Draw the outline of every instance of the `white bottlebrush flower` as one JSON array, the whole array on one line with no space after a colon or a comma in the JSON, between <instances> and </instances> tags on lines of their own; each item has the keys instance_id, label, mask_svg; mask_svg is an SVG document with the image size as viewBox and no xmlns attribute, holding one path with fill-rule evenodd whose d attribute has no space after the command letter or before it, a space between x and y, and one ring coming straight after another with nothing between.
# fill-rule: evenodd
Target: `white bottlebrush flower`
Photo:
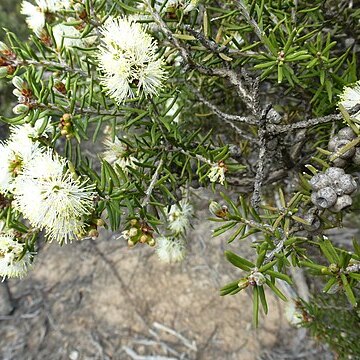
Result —
<instances>
[{"instance_id":1,"label":"white bottlebrush flower","mask_svg":"<svg viewBox=\"0 0 360 360\"><path fill-rule=\"evenodd\" d=\"M224 185L225 179L225 173L227 169L223 163L218 163L220 164L216 164L212 165L212 166L208 175L207 175L210 181L213 182L217 182L217 181L222 185Z\"/></svg>"},{"instance_id":2,"label":"white bottlebrush flower","mask_svg":"<svg viewBox=\"0 0 360 360\"><path fill-rule=\"evenodd\" d=\"M14 169L16 172L15 163L11 161L15 160L14 159L14 155L10 148L5 144L0 143L0 193L5 193L10 190L12 181L13 181L14 175ZM12 164L14 167L13 169L11 166Z\"/></svg>"},{"instance_id":3,"label":"white bottlebrush flower","mask_svg":"<svg viewBox=\"0 0 360 360\"><path fill-rule=\"evenodd\" d=\"M139 161L134 157L130 155L128 150L126 146L116 136L113 142L111 138L107 138L104 142L105 150L102 155L103 159L112 165L117 165L127 174L129 167L134 169L138 168L135 162Z\"/></svg>"},{"instance_id":4,"label":"white bottlebrush flower","mask_svg":"<svg viewBox=\"0 0 360 360\"><path fill-rule=\"evenodd\" d=\"M21 14L27 16L26 21L30 29L34 31L37 36L40 36L42 31L45 26L46 19L46 15L50 13L55 14L59 11L69 9L71 2L70 0L35 0L35 5L28 1L23 1L21 7Z\"/></svg>"},{"instance_id":5,"label":"white bottlebrush flower","mask_svg":"<svg viewBox=\"0 0 360 360\"><path fill-rule=\"evenodd\" d=\"M29 130L27 125L16 127L11 127L11 134L9 140L5 143L0 143L0 192L5 192L12 191L13 183L16 176L19 175L28 162L41 153L42 150L39 143L33 141L29 136Z\"/></svg>"},{"instance_id":6,"label":"white bottlebrush flower","mask_svg":"<svg viewBox=\"0 0 360 360\"><path fill-rule=\"evenodd\" d=\"M136 22L134 18L127 18L109 18L105 23L101 29L103 43L97 55L99 63L99 68L102 73L101 82L109 96L113 98L120 104L127 98L133 97L142 93L146 95L155 95L162 84L165 74L163 67L163 60L158 58L157 53L157 45L153 37L146 33L143 26Z\"/></svg>"},{"instance_id":7,"label":"white bottlebrush flower","mask_svg":"<svg viewBox=\"0 0 360 360\"><path fill-rule=\"evenodd\" d=\"M173 204L170 208L167 214L168 225L170 230L177 234L182 233L186 231L190 224L190 217L193 216L193 209L192 205L187 202L186 200L182 199L179 204Z\"/></svg>"},{"instance_id":8,"label":"white bottlebrush flower","mask_svg":"<svg viewBox=\"0 0 360 360\"><path fill-rule=\"evenodd\" d=\"M94 195L93 186L74 178L71 172L65 169L65 160L53 154L49 151L38 156L28 163L23 172L15 181L14 200L14 205L33 226L41 229L45 229L47 237L50 241L55 240L61 243L71 242L77 235L83 233L84 225L82 218L90 213L93 207L93 201Z\"/></svg>"},{"instance_id":9,"label":"white bottlebrush flower","mask_svg":"<svg viewBox=\"0 0 360 360\"><path fill-rule=\"evenodd\" d=\"M186 248L184 240L180 238L176 237L166 237L162 236L157 239L157 246L156 251L158 256L161 261L168 263L180 262L185 258L186 254Z\"/></svg>"},{"instance_id":10,"label":"white bottlebrush flower","mask_svg":"<svg viewBox=\"0 0 360 360\"><path fill-rule=\"evenodd\" d=\"M340 96L340 104L344 106L345 109L349 111L357 105L360 105L360 80L356 82L354 86L345 87L343 92ZM356 118L360 119L360 110L355 116Z\"/></svg>"},{"instance_id":11,"label":"white bottlebrush flower","mask_svg":"<svg viewBox=\"0 0 360 360\"><path fill-rule=\"evenodd\" d=\"M39 118L36 122L34 126L28 123L18 126L14 126L10 129L11 131L9 141L13 142L16 144L23 144L23 142L28 142L28 138L32 141L36 140L39 136L43 136L48 137L47 133L51 131L52 127L49 120L47 125L40 135L40 129L44 123L48 119L44 118Z\"/></svg>"},{"instance_id":12,"label":"white bottlebrush flower","mask_svg":"<svg viewBox=\"0 0 360 360\"><path fill-rule=\"evenodd\" d=\"M0 274L4 279L7 277L11 278L13 277L17 278L21 278L25 275L32 264L32 260L33 256L28 252L24 253L24 245L14 240L12 236L5 234L0 234Z\"/></svg>"}]
</instances>

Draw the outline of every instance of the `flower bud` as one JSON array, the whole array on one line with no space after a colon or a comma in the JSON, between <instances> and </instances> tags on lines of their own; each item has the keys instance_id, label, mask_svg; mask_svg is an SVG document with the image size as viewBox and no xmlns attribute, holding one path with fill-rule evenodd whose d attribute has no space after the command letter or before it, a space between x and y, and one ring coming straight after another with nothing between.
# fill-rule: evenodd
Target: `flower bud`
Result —
<instances>
[{"instance_id":1,"label":"flower bud","mask_svg":"<svg viewBox=\"0 0 360 360\"><path fill-rule=\"evenodd\" d=\"M337 273L339 271L339 267L337 266L338 265L333 263L329 265L328 269L333 273Z\"/></svg>"},{"instance_id":2,"label":"flower bud","mask_svg":"<svg viewBox=\"0 0 360 360\"><path fill-rule=\"evenodd\" d=\"M12 80L12 84L19 90L21 90L25 87L25 83L22 78L21 78L18 76L14 76Z\"/></svg>"},{"instance_id":3,"label":"flower bud","mask_svg":"<svg viewBox=\"0 0 360 360\"><path fill-rule=\"evenodd\" d=\"M130 239L128 241L128 246L130 247L134 247L135 243Z\"/></svg>"},{"instance_id":4,"label":"flower bud","mask_svg":"<svg viewBox=\"0 0 360 360\"><path fill-rule=\"evenodd\" d=\"M22 97L22 95L21 91L16 88L11 92L18 98Z\"/></svg>"},{"instance_id":5,"label":"flower bud","mask_svg":"<svg viewBox=\"0 0 360 360\"><path fill-rule=\"evenodd\" d=\"M138 229L134 227L133 227L129 229L129 236L132 237L136 236L138 233Z\"/></svg>"},{"instance_id":6,"label":"flower bud","mask_svg":"<svg viewBox=\"0 0 360 360\"><path fill-rule=\"evenodd\" d=\"M221 218L225 218L228 214L228 209L226 205L222 205L222 207L218 202L212 201L211 200L209 207L209 209L210 213L211 213L217 217Z\"/></svg>"},{"instance_id":7,"label":"flower bud","mask_svg":"<svg viewBox=\"0 0 360 360\"><path fill-rule=\"evenodd\" d=\"M99 236L99 232L95 229L91 229L88 234L88 236L92 238L94 240Z\"/></svg>"},{"instance_id":8,"label":"flower bud","mask_svg":"<svg viewBox=\"0 0 360 360\"><path fill-rule=\"evenodd\" d=\"M28 112L29 108L27 105L23 104L19 104L17 105L12 109L14 114L18 115L23 114L27 112Z\"/></svg>"},{"instance_id":9,"label":"flower bud","mask_svg":"<svg viewBox=\"0 0 360 360\"><path fill-rule=\"evenodd\" d=\"M241 290L244 289L249 286L249 282L247 278L244 278L240 280L238 284L238 286Z\"/></svg>"},{"instance_id":10,"label":"flower bud","mask_svg":"<svg viewBox=\"0 0 360 360\"><path fill-rule=\"evenodd\" d=\"M130 225L133 226L135 226L138 222L138 220L136 219L131 219L130 221Z\"/></svg>"},{"instance_id":11,"label":"flower bud","mask_svg":"<svg viewBox=\"0 0 360 360\"><path fill-rule=\"evenodd\" d=\"M155 246L156 243L154 239L152 237L151 240L148 241L148 245L152 247Z\"/></svg>"},{"instance_id":12,"label":"flower bud","mask_svg":"<svg viewBox=\"0 0 360 360\"><path fill-rule=\"evenodd\" d=\"M75 4L74 5L74 10L79 13L83 11L84 9L84 8L83 4L77 3Z\"/></svg>"},{"instance_id":13,"label":"flower bud","mask_svg":"<svg viewBox=\"0 0 360 360\"><path fill-rule=\"evenodd\" d=\"M146 235L142 235L139 240L141 242L139 243L144 243L148 242L149 239L152 239L150 237Z\"/></svg>"},{"instance_id":14,"label":"flower bud","mask_svg":"<svg viewBox=\"0 0 360 360\"><path fill-rule=\"evenodd\" d=\"M312 192L311 198L312 202L317 206L322 209L325 209L330 207L336 203L337 197L336 193L333 189L329 187L325 187L316 192Z\"/></svg>"},{"instance_id":15,"label":"flower bud","mask_svg":"<svg viewBox=\"0 0 360 360\"><path fill-rule=\"evenodd\" d=\"M250 284L253 285L261 286L265 284L266 283L266 279L264 275L262 273L255 271L257 272L252 273L248 278Z\"/></svg>"},{"instance_id":16,"label":"flower bud","mask_svg":"<svg viewBox=\"0 0 360 360\"><path fill-rule=\"evenodd\" d=\"M352 204L352 200L350 196L348 195L344 195L338 197L335 203L332 207L329 208L330 211L337 213L351 206Z\"/></svg>"},{"instance_id":17,"label":"flower bud","mask_svg":"<svg viewBox=\"0 0 360 360\"><path fill-rule=\"evenodd\" d=\"M72 116L71 114L66 113L64 114L63 114L62 118L64 122L69 122L71 120Z\"/></svg>"},{"instance_id":18,"label":"flower bud","mask_svg":"<svg viewBox=\"0 0 360 360\"><path fill-rule=\"evenodd\" d=\"M6 67L0 67L0 79L6 77L8 74L8 68Z\"/></svg>"},{"instance_id":19,"label":"flower bud","mask_svg":"<svg viewBox=\"0 0 360 360\"><path fill-rule=\"evenodd\" d=\"M105 225L105 221L103 219L99 218L100 219L96 219L96 225L99 227L101 227Z\"/></svg>"},{"instance_id":20,"label":"flower bud","mask_svg":"<svg viewBox=\"0 0 360 360\"><path fill-rule=\"evenodd\" d=\"M8 51L9 49L7 45L3 42L0 41L0 51Z\"/></svg>"}]
</instances>

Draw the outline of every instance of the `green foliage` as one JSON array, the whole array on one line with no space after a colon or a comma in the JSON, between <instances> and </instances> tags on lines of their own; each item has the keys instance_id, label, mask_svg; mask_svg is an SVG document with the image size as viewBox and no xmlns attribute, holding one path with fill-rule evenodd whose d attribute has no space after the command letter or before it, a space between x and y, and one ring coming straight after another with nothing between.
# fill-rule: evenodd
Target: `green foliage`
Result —
<instances>
[{"instance_id":1,"label":"green foliage","mask_svg":"<svg viewBox=\"0 0 360 360\"><path fill-rule=\"evenodd\" d=\"M309 303L303 302L298 302L298 310L302 312L304 320L303 326L309 328L312 336L329 344L333 350L337 355L339 359L349 359L356 358L360 352L359 344L358 340L360 335L359 321L360 322L359 308L352 308L347 305L347 301L342 294L332 294L330 295L316 295Z\"/></svg>"}]
</instances>

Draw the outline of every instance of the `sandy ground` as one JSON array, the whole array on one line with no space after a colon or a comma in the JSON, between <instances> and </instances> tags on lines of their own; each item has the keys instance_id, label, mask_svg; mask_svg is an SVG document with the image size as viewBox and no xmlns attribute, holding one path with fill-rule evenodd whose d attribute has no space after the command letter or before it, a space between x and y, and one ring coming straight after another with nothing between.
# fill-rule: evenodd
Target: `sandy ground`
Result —
<instances>
[{"instance_id":1,"label":"sandy ground","mask_svg":"<svg viewBox=\"0 0 360 360\"><path fill-rule=\"evenodd\" d=\"M229 247L224 238L212 238L207 217L207 199L200 199L200 206L190 238L189 255L182 264L169 265L159 262L153 248L139 246L129 250L124 240L117 239L118 235L104 231L97 240L88 240L60 247L56 244L45 244L41 249L33 270L26 279L8 281L15 308L10 315L0 317L0 359L6 360L109 359L163 360L167 359L231 359L248 360L281 358L273 354L281 348L287 359L305 358L294 356L296 350L291 342L300 335L300 331L290 327L283 315L284 304L269 296L270 311L268 316L262 316L259 329L255 330L252 325L252 311L250 295L245 291L234 296L219 297L219 287L238 277L237 269L227 263L223 255L223 250ZM246 256L249 251L249 243L233 243L231 249ZM318 359L314 350L306 359ZM309 342L305 338L300 347L307 348Z\"/></svg>"}]
</instances>

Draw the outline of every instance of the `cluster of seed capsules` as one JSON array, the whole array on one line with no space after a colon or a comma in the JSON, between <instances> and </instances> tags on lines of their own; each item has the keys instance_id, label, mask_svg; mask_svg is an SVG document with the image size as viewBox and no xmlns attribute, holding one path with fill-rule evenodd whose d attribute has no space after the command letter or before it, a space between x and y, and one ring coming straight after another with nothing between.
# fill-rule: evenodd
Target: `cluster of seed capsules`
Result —
<instances>
[{"instance_id":1,"label":"cluster of seed capsules","mask_svg":"<svg viewBox=\"0 0 360 360\"><path fill-rule=\"evenodd\" d=\"M344 127L333 137L329 140L328 149L332 153L330 157L334 166L328 168L325 172L319 173L313 176L310 181L310 185L312 189L311 199L312 203L322 210L327 209L333 212L337 213L351 206L352 204L352 195L356 192L358 185L355 179L352 175L345 173L344 167L351 164L360 165L360 147L357 147L350 143L358 137L350 127ZM336 159L332 156L336 154Z\"/></svg>"},{"instance_id":2,"label":"cluster of seed capsules","mask_svg":"<svg viewBox=\"0 0 360 360\"><path fill-rule=\"evenodd\" d=\"M352 163L356 165L360 165L360 147L354 146L351 147L345 151L342 151L346 145L350 144L350 142L357 138L357 136L350 127L344 127L333 137L330 140L328 144L328 150L334 154L339 153L339 156L331 162L335 165L334 166L342 168Z\"/></svg>"},{"instance_id":3,"label":"cluster of seed capsules","mask_svg":"<svg viewBox=\"0 0 360 360\"><path fill-rule=\"evenodd\" d=\"M319 173L312 177L310 181L310 185L313 191L311 197L312 202L320 209L328 209L333 212L337 213L352 205L352 200L351 196L357 189L357 183L352 175L346 173L342 168L336 167L330 167L323 173Z\"/></svg>"}]
</instances>

